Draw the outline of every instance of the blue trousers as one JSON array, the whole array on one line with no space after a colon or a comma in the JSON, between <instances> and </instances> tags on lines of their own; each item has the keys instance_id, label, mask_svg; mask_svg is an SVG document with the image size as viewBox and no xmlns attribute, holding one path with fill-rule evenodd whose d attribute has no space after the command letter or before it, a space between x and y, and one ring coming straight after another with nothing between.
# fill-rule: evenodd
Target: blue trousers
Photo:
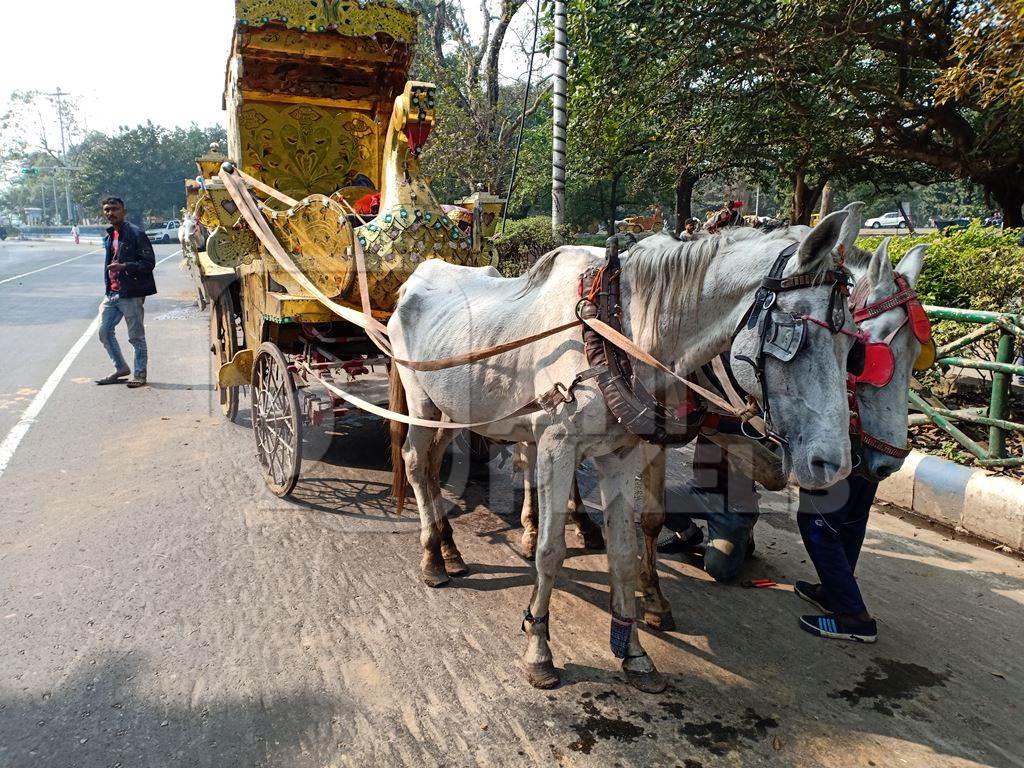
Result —
<instances>
[{"instance_id":1,"label":"blue trousers","mask_svg":"<svg viewBox=\"0 0 1024 768\"><path fill-rule=\"evenodd\" d=\"M146 376L148 360L148 353L144 325L144 297L130 298L120 298L114 293L105 298L101 305L101 318L98 336L117 371L127 370L128 366L123 356L115 334L115 329L122 318L126 321L128 333L128 340L134 349L134 367L133 372L135 376Z\"/></svg>"},{"instance_id":2,"label":"blue trousers","mask_svg":"<svg viewBox=\"0 0 1024 768\"><path fill-rule=\"evenodd\" d=\"M693 462L694 478L679 496L672 499L678 504L667 513L665 527L678 532L685 532L696 518L705 520L708 528L708 543L704 556L704 570L717 581L728 582L735 580L746 557L752 530L758 519L759 506L754 480L739 473L730 472L723 450L703 436L697 436Z\"/></svg>"},{"instance_id":3,"label":"blue trousers","mask_svg":"<svg viewBox=\"0 0 1024 768\"><path fill-rule=\"evenodd\" d=\"M845 480L827 489L816 491L801 490L797 517L798 525L804 544L827 596L829 607L839 614L858 614L867 611L854 573L865 536L868 518L878 485L862 477L851 475Z\"/></svg>"}]
</instances>

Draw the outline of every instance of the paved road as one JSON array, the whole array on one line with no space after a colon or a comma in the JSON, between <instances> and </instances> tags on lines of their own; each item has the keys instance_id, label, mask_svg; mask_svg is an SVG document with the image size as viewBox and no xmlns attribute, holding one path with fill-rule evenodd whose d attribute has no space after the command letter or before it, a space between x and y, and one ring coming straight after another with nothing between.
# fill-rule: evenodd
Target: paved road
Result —
<instances>
[{"instance_id":1,"label":"paved road","mask_svg":"<svg viewBox=\"0 0 1024 768\"><path fill-rule=\"evenodd\" d=\"M805 607L787 589L746 590L715 585L691 561L667 560L661 570L680 630L645 636L645 646L672 682L664 696L647 696L626 687L608 650L607 582L603 555L572 550L553 602L552 643L566 683L546 693L529 689L517 665L524 644L517 621L530 596L531 566L515 556L514 495L507 471L494 463L491 482L465 482L462 462L451 469L456 535L475 574L439 591L418 582L417 519L390 513L383 426L370 418L339 424L328 455L308 462L293 502L267 495L256 472L250 431L222 421L210 398L205 317L191 306L189 281L172 260L158 268L160 295L147 303L151 387L134 391L89 382L108 365L96 338L88 340L29 429L0 480L0 766L366 766L375 765L516 766L1024 766L1024 653L1024 566L1021 561L880 511L873 519L861 568L865 590L881 623L881 641L872 647L824 643L798 631L795 620ZM0 388L5 400L16 400L16 388L38 389L87 326L96 306L91 256L0 287L6 358ZM810 574L785 497L772 495L758 528L758 554L748 572L787 583ZM25 254L4 252L0 279L23 269ZM59 262L67 250L40 246L31 263ZM674 484L685 477L681 456L671 466ZM25 401L3 410L6 426Z\"/></svg>"}]
</instances>

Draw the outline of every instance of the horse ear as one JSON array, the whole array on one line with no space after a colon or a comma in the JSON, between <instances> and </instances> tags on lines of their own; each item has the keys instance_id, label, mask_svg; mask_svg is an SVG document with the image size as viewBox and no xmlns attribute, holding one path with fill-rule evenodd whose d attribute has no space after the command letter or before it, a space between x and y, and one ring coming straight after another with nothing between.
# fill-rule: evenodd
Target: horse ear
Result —
<instances>
[{"instance_id":1,"label":"horse ear","mask_svg":"<svg viewBox=\"0 0 1024 768\"><path fill-rule=\"evenodd\" d=\"M865 207L864 203L859 201L848 204L843 210L847 212L848 216L843 225L840 235L838 245L843 246L846 254L850 254L855 246L855 242L863 223L863 212Z\"/></svg>"},{"instance_id":2,"label":"horse ear","mask_svg":"<svg viewBox=\"0 0 1024 768\"><path fill-rule=\"evenodd\" d=\"M879 244L871 258L868 268L868 279L871 285L876 286L883 285L887 285L893 281L891 260L889 258L889 245L892 237L885 237Z\"/></svg>"},{"instance_id":3,"label":"horse ear","mask_svg":"<svg viewBox=\"0 0 1024 768\"><path fill-rule=\"evenodd\" d=\"M896 266L896 271L904 277L912 288L915 286L923 267L923 259L928 246L923 244L915 246L908 251Z\"/></svg>"},{"instance_id":4,"label":"horse ear","mask_svg":"<svg viewBox=\"0 0 1024 768\"><path fill-rule=\"evenodd\" d=\"M830 214L821 220L817 226L813 228L801 245L798 252L798 262L802 271L814 271L822 268L827 262L831 262L833 252L838 242L843 225L848 217L847 211L841 210Z\"/></svg>"}]
</instances>

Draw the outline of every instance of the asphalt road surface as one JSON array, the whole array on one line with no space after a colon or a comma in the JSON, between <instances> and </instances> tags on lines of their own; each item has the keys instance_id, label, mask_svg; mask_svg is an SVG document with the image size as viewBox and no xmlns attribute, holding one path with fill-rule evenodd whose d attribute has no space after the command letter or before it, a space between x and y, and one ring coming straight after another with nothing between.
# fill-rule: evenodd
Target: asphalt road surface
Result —
<instances>
[{"instance_id":1,"label":"asphalt road surface","mask_svg":"<svg viewBox=\"0 0 1024 768\"><path fill-rule=\"evenodd\" d=\"M94 246L0 243L0 300L4 362L0 369L0 440L21 431L0 479L0 766L124 766L683 766L1024 766L1024 569L1020 560L880 509L873 517L860 570L865 594L880 623L880 641L868 647L823 641L798 631L796 618L807 610L786 585L811 576L786 496L767 495L748 576L778 580L776 589L725 587L709 582L694 559L665 558L660 571L680 629L666 634L644 632L645 646L672 685L657 697L627 687L609 650L605 556L572 548L552 606L552 644L565 682L555 691L533 691L520 671L520 618L529 598L533 568L516 555L515 489L507 465L492 461L491 480L466 478L465 462L453 460L447 484L458 542L474 573L434 591L419 582L418 518L391 512L383 426L372 418L351 419L308 441L309 457L293 501L279 501L263 490L247 426L225 423L211 398L206 318L193 306L189 280L172 257L156 269L160 294L146 301L150 387L138 390L92 384L111 367L94 333L84 339L99 303L101 272ZM683 455L672 461L672 483L686 479Z\"/></svg>"}]
</instances>

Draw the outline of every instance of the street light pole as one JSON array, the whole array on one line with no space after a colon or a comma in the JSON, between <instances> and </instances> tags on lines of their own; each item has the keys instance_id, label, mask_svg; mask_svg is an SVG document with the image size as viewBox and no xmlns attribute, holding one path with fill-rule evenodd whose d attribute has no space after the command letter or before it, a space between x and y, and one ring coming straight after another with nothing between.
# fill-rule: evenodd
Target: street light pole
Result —
<instances>
[{"instance_id":1,"label":"street light pole","mask_svg":"<svg viewBox=\"0 0 1024 768\"><path fill-rule=\"evenodd\" d=\"M553 93L553 135L552 158L552 228L554 232L564 224L565 208L565 162L566 146L567 38L566 0L554 0L553 8L554 22L554 45L552 55L554 62Z\"/></svg>"}]
</instances>

